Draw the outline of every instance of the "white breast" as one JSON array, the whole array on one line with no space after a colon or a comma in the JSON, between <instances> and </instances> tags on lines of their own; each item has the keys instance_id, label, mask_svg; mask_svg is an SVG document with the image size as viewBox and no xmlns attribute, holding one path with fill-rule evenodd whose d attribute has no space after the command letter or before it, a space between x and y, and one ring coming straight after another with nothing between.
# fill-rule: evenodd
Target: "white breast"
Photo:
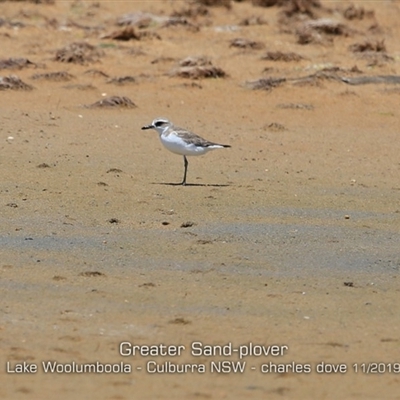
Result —
<instances>
[{"instance_id":1,"label":"white breast","mask_svg":"<svg viewBox=\"0 0 400 400\"><path fill-rule=\"evenodd\" d=\"M190 156L202 155L209 151L210 149L206 147L202 147L191 144L186 143L183 139L175 135L171 134L167 136L160 135L160 139L162 143L167 149L176 154Z\"/></svg>"}]
</instances>

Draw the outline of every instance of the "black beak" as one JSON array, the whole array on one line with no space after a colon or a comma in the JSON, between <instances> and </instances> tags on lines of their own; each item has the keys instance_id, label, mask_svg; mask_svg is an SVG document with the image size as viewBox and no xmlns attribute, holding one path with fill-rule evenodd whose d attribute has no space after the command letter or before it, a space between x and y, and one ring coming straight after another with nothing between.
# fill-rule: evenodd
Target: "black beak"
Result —
<instances>
[{"instance_id":1,"label":"black beak","mask_svg":"<svg viewBox=\"0 0 400 400\"><path fill-rule=\"evenodd\" d=\"M153 125L146 125L148 126L144 126L141 128L142 130L151 129L153 128Z\"/></svg>"}]
</instances>

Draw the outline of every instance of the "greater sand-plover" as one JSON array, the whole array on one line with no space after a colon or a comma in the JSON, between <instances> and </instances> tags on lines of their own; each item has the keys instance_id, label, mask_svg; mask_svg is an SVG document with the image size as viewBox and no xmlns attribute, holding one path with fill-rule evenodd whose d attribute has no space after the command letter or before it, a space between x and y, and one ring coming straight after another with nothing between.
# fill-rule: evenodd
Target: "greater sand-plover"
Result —
<instances>
[{"instance_id":1,"label":"greater sand-plover","mask_svg":"<svg viewBox=\"0 0 400 400\"><path fill-rule=\"evenodd\" d=\"M158 118L153 120L151 124L142 127L142 130L149 129L154 129L158 132L161 142L167 149L176 154L184 156L184 176L181 185L186 185L186 179L188 164L186 156L197 156L205 154L209 151L215 149L228 148L232 146L228 145L220 144L206 140L192 132L174 125L168 120L164 118Z\"/></svg>"}]
</instances>

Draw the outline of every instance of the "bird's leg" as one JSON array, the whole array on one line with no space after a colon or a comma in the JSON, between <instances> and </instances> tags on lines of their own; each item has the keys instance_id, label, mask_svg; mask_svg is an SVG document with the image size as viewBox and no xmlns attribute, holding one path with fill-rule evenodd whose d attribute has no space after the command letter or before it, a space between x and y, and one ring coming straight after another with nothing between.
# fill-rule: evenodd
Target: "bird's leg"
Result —
<instances>
[{"instance_id":1,"label":"bird's leg","mask_svg":"<svg viewBox=\"0 0 400 400\"><path fill-rule=\"evenodd\" d=\"M186 177L187 173L188 163L186 156L182 156L184 157L184 173L183 180L181 184L182 185L186 185Z\"/></svg>"}]
</instances>

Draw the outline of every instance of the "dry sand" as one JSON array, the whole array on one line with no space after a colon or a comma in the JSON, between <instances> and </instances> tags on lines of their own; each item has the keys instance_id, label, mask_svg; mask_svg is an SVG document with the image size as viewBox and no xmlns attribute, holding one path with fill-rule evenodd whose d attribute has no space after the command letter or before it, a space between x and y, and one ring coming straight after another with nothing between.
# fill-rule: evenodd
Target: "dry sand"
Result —
<instances>
[{"instance_id":1,"label":"dry sand","mask_svg":"<svg viewBox=\"0 0 400 400\"><path fill-rule=\"evenodd\" d=\"M399 75L400 2L360 2L351 10L349 2L322 2L322 7L306 7L281 24L283 7L257 7L248 2L233 2L230 7L198 7L179 1L129 2L57 2L51 5L1 1L0 59L28 58L10 69L3 63L0 76L16 75L33 90L0 90L1 234L0 398L7 399L174 399L399 399L400 304L399 299L400 235L399 85L392 82L351 86L342 79ZM155 132L139 130L160 115L213 141L229 144L233 147L190 159L187 187L169 185L182 179L183 159L163 149ZM193 341L211 345L281 345L289 347L282 356L244 357L245 373L211 373L212 362L240 360L237 353L196 357L191 351ZM173 76L182 58L204 56L227 77L196 79ZM122 357L118 347L122 341L143 345L180 345L186 348L179 357ZM131 373L43 373L42 361L56 360L64 370L70 365L124 363ZM141 11L160 16L129 32L138 38L126 41L104 38L123 28L115 24L121 15ZM78 41L93 44L95 54L82 63L65 62L69 56L56 51ZM150 360L207 368L205 373L149 373ZM138 107L87 108L107 96L125 96ZM252 90L246 83L264 78L276 85L268 90ZM318 362L342 367L346 373L316 373ZM38 367L38 373L15 373L23 362ZM265 373L269 363L280 364L289 373ZM370 51L355 53L348 46L369 42ZM294 61L266 60L261 56L277 57L278 50ZM320 31L304 21L326 18ZM249 48L231 47L232 40L243 37ZM192 14L170 21L173 12L186 9ZM135 78L118 85L108 80L127 76ZM56 80L34 75L63 72ZM306 370L310 364L311 373L290 371L294 364ZM272 78L286 78L279 86ZM239 25L246 18L251 25Z\"/></svg>"}]
</instances>

